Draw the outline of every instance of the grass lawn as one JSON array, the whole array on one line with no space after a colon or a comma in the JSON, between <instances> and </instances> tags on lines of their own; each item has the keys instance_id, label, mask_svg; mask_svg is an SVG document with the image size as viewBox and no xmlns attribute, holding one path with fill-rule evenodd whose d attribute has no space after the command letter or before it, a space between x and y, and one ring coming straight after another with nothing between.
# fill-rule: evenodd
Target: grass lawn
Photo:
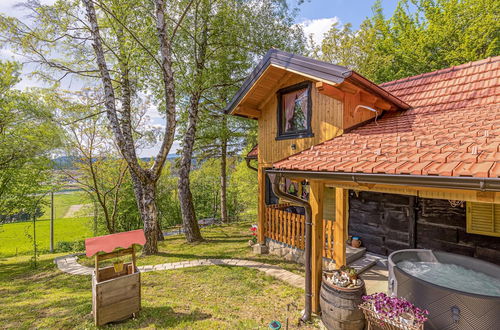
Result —
<instances>
[{"instance_id":1,"label":"grass lawn","mask_svg":"<svg viewBox=\"0 0 500 330\"><path fill-rule=\"evenodd\" d=\"M32 238L33 232L33 222L21 222L17 223L5 224L0 227L0 256L12 256L18 254L27 254L31 253L33 246ZM54 220L54 239L56 246L58 241L73 241L82 240L87 237L92 236L91 218L64 218ZM48 251L50 246L50 220L36 220L36 232L38 248L41 251Z\"/></svg>"},{"instance_id":2,"label":"grass lawn","mask_svg":"<svg viewBox=\"0 0 500 330\"><path fill-rule=\"evenodd\" d=\"M137 260L138 265L151 265L163 263L210 258L235 258L250 259L270 264L274 264L293 272L303 275L304 273L303 266L292 262L288 262L280 258L270 255L254 255L248 245L248 240L251 238L250 231L251 222L241 222L228 225L220 225L208 227L202 229L202 235L206 241L201 243L191 244L186 242L184 235L168 236L163 242L159 242L159 254L152 256L139 256ZM93 259L89 259L81 256L80 263L93 267Z\"/></svg>"},{"instance_id":3,"label":"grass lawn","mask_svg":"<svg viewBox=\"0 0 500 330\"><path fill-rule=\"evenodd\" d=\"M80 191L73 191L71 192L66 192L62 193L54 194L54 203L55 219L60 219L64 217L69 209L72 205L87 204L91 203L88 197L84 192ZM44 214L39 219L50 219L51 214L50 195L47 195L44 200L47 203L42 206L42 211Z\"/></svg>"},{"instance_id":4,"label":"grass lawn","mask_svg":"<svg viewBox=\"0 0 500 330\"><path fill-rule=\"evenodd\" d=\"M292 323L296 322L303 307L303 290L291 286L254 269L224 266L207 266L165 271L142 273L142 309L137 319L127 321L112 326L119 328L225 329L265 329L271 320L280 320L284 325L287 316ZM39 270L29 269L29 256L25 256L0 259L0 293L2 309L0 316L0 328L93 328L91 309L91 288L90 277L64 274L56 269L52 259L57 255L43 255ZM202 232L207 242L193 245L185 243L183 237L171 237L160 244L161 253L157 256L139 257L139 263L146 264L211 257L216 258L235 257L253 259L279 265L296 272L301 272L301 266L285 262L274 256L253 256L247 244L249 223L206 228ZM295 303L299 309L286 312L289 303ZM313 328L314 324L304 328Z\"/></svg>"}]
</instances>

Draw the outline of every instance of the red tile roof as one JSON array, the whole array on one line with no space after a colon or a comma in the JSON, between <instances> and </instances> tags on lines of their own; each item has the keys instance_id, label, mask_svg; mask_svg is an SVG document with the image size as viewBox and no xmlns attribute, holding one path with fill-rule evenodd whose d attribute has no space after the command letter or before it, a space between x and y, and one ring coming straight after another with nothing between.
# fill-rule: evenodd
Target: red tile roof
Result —
<instances>
[{"instance_id":1,"label":"red tile roof","mask_svg":"<svg viewBox=\"0 0 500 330\"><path fill-rule=\"evenodd\" d=\"M500 56L382 84L386 90L411 105L414 109L385 115L379 120L357 128L338 137L315 146L274 164L276 168L296 170L428 175L486 177L500 177Z\"/></svg>"},{"instance_id":2,"label":"red tile roof","mask_svg":"<svg viewBox=\"0 0 500 330\"><path fill-rule=\"evenodd\" d=\"M245 158L256 159L257 159L258 155L258 145L255 145L250 151Z\"/></svg>"}]
</instances>

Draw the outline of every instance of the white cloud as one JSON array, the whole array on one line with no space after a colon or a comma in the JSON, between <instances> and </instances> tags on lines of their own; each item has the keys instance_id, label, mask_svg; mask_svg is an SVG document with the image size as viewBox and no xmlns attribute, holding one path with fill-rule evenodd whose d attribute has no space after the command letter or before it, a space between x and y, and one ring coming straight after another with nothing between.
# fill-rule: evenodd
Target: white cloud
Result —
<instances>
[{"instance_id":1,"label":"white cloud","mask_svg":"<svg viewBox=\"0 0 500 330\"><path fill-rule=\"evenodd\" d=\"M15 5L21 4L26 1L20 0L0 0L0 13L3 13L9 16L12 16L17 18L21 18L29 12L27 11L21 7ZM42 0L40 1L42 5L49 5L53 4L56 0Z\"/></svg>"},{"instance_id":2,"label":"white cloud","mask_svg":"<svg viewBox=\"0 0 500 330\"><path fill-rule=\"evenodd\" d=\"M306 36L312 35L312 38L316 44L320 44L324 38L324 34L330 29L331 25L340 21L339 17L332 17L330 18L307 19L298 24L302 26Z\"/></svg>"}]
</instances>

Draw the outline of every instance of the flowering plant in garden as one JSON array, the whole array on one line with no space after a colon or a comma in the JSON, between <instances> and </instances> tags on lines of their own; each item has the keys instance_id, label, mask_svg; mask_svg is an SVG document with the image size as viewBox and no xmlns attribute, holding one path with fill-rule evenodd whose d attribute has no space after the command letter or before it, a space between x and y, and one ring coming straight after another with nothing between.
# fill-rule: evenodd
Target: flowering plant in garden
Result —
<instances>
[{"instance_id":1,"label":"flowering plant in garden","mask_svg":"<svg viewBox=\"0 0 500 330\"><path fill-rule=\"evenodd\" d=\"M408 321L415 325L422 324L427 320L428 311L416 307L411 303L403 298L391 297L388 296L384 293L375 293L375 294L364 296L362 298L364 302L361 306L373 311L379 315L383 319L401 321L401 320Z\"/></svg>"},{"instance_id":2,"label":"flowering plant in garden","mask_svg":"<svg viewBox=\"0 0 500 330\"><path fill-rule=\"evenodd\" d=\"M252 240L255 244L257 241L257 227L258 229L257 225L252 225L250 228L251 233L252 237Z\"/></svg>"}]
</instances>

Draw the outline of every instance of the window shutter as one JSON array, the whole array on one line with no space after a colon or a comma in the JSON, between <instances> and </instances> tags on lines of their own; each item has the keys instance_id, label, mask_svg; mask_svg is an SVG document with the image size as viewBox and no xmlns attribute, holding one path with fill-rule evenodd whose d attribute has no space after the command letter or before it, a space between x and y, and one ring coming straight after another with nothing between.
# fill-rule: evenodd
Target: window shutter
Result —
<instances>
[{"instance_id":1,"label":"window shutter","mask_svg":"<svg viewBox=\"0 0 500 330\"><path fill-rule=\"evenodd\" d=\"M500 236L500 204L480 203L471 202L467 202L467 232L471 233L487 235L494 236Z\"/></svg>"}]
</instances>

